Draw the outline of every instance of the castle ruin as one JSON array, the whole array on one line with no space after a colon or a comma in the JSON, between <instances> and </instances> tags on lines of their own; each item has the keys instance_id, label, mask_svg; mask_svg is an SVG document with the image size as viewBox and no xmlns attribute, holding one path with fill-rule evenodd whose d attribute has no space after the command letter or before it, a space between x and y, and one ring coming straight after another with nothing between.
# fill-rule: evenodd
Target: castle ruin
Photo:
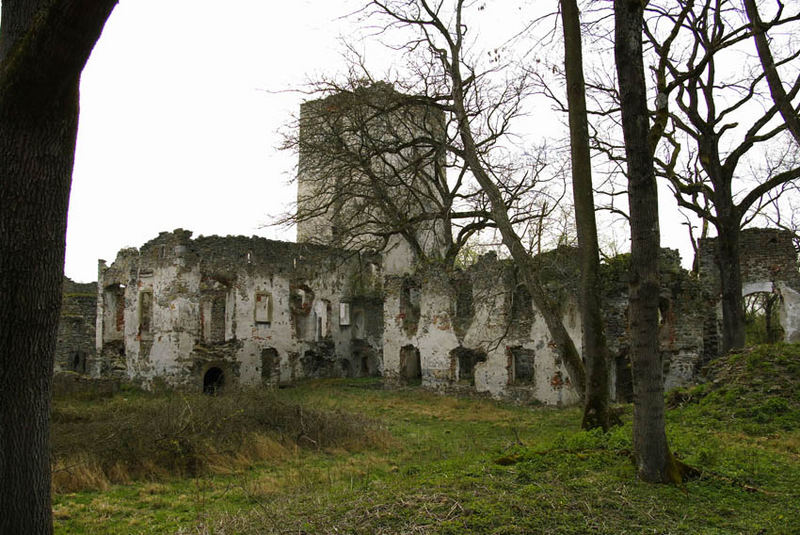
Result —
<instances>
[{"instance_id":1,"label":"castle ruin","mask_svg":"<svg viewBox=\"0 0 800 535\"><path fill-rule=\"evenodd\" d=\"M279 385L305 378L382 376L387 384L415 384L445 392L473 391L512 400L560 405L579 401L543 320L511 262L489 253L464 270L444 269L434 262L421 262L407 240L417 240L417 250L437 251L446 240L441 237L444 222L436 219L385 240L373 248L364 246L368 231L355 240L340 232L343 218L367 228L382 215L381 208L344 204L335 198L336 189L319 190L321 168L301 145L298 184L298 213L307 212L298 225L298 244L253 237L193 237L190 231L164 232L139 248L121 250L111 265L99 260L97 285L66 284L55 368L96 376L124 378L149 388L159 385L209 392L238 386ZM682 268L677 251L663 250L661 262L660 337L666 390L693 382L702 366L719 352L720 309L714 238L701 240L696 274ZM743 230L740 241L744 293L767 292L776 296L785 340L800 340L800 279L790 232L772 229ZM604 318L611 357L613 395L620 401L628 400L631 392L627 328L628 282L627 256L623 255L602 265ZM580 349L581 322L577 304L578 267L575 249L562 247L535 257L548 294L558 303L565 326ZM301 126L319 110L334 111L343 105L341 95L303 105ZM416 173L438 173L439 154L434 154ZM438 117L423 116L422 123L438 125ZM412 215L420 207L409 204L401 208Z\"/></svg>"}]
</instances>

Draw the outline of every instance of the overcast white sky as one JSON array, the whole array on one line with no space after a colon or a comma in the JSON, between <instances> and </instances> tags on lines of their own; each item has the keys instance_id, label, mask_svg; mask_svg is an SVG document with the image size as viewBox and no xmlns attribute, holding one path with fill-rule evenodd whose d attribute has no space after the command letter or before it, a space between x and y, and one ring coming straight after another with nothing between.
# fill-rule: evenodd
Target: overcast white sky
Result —
<instances>
[{"instance_id":1,"label":"overcast white sky","mask_svg":"<svg viewBox=\"0 0 800 535\"><path fill-rule=\"evenodd\" d=\"M81 85L81 113L67 237L66 275L82 281L96 280L98 257L112 262L120 247L139 246L165 229L186 228L198 234L245 234L290 239L294 236L277 234L275 229L259 229L271 213L283 211L295 195L286 183L294 165L290 155L277 152L277 130L298 108L300 95L268 92L298 87L306 76L338 62L338 37L343 25L336 20L353 2L230 0L223 3L206 0L122 0L111 16L83 74Z\"/></svg>"},{"instance_id":2,"label":"overcast white sky","mask_svg":"<svg viewBox=\"0 0 800 535\"><path fill-rule=\"evenodd\" d=\"M295 197L294 187L287 184L294 167L293 155L277 152L278 131L299 109L301 94L276 92L299 88L314 73L334 73L342 68L340 36L352 36L356 22L339 18L362 5L363 0L229 0L224 2L205 0L122 0L111 16L83 74L81 85L81 113L67 237L66 274L77 281L96 280L97 258L113 261L120 247L138 247L162 231L183 228L205 235L245 234L293 240L293 232L261 227L272 214L283 212ZM521 24L502 8L527 2L488 2L483 18L504 33L514 24ZM678 227L673 241L668 231L661 241L672 247L686 235Z\"/></svg>"}]
</instances>

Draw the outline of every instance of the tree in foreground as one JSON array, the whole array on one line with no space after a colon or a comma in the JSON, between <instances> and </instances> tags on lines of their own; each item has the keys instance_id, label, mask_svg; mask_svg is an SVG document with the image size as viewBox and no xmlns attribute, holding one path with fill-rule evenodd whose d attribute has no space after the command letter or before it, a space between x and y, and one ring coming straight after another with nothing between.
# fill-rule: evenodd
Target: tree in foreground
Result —
<instances>
[{"instance_id":1,"label":"tree in foreground","mask_svg":"<svg viewBox=\"0 0 800 535\"><path fill-rule=\"evenodd\" d=\"M80 74L117 0L31 0L26 2L6 0L2 5L0 45L0 245L0 423L0 534L43 534L52 532L50 493L49 438L50 393L57 325L61 300L67 211L78 122L78 97Z\"/></svg>"},{"instance_id":2,"label":"tree in foreground","mask_svg":"<svg viewBox=\"0 0 800 535\"><path fill-rule=\"evenodd\" d=\"M587 429L600 428L607 430L615 420L609 406L609 385L608 350L605 338L601 306L599 270L600 266L592 177L581 38L579 13L576 0L561 0L561 12L564 35L565 63L571 154L572 184L576 226L578 237L581 272L580 283L580 306L582 325L583 354L586 367L586 386L582 427Z\"/></svg>"},{"instance_id":3,"label":"tree in foreground","mask_svg":"<svg viewBox=\"0 0 800 535\"><path fill-rule=\"evenodd\" d=\"M649 136L650 129L642 51L643 3L639 0L615 0L615 54L627 167L631 238L631 257L629 323L634 394L633 444L637 471L640 478L649 482L681 481L682 477L668 447L665 429L665 408L661 358L658 337L659 322L658 305L660 289L658 263L660 248L657 189Z\"/></svg>"}]
</instances>

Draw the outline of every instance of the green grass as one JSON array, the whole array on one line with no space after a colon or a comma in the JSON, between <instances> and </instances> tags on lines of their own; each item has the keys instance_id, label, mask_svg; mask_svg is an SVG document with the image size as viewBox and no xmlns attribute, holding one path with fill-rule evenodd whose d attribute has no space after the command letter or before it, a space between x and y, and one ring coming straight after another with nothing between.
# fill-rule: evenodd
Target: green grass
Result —
<instances>
[{"instance_id":1,"label":"green grass","mask_svg":"<svg viewBox=\"0 0 800 535\"><path fill-rule=\"evenodd\" d=\"M518 407L486 400L445 397L414 388L391 391L378 389L375 380L330 380L309 382L273 394L279 403L321 415L333 414L346 423L350 414L369 429L386 429L392 438L339 445L287 448L288 454L233 467L227 471L198 473L194 477L154 474L126 485L110 485L107 490L55 494L56 533L168 533L201 534L308 533L474 533L715 534L800 533L800 398L800 347L780 345L755 348L711 365L710 383L669 396L668 435L672 450L685 462L703 470L703 476L680 487L640 483L636 478L631 460L630 406L622 408L625 425L606 434L580 431L580 410ZM343 434L358 433L358 425ZM147 402L158 403L156 395Z\"/></svg>"}]
</instances>

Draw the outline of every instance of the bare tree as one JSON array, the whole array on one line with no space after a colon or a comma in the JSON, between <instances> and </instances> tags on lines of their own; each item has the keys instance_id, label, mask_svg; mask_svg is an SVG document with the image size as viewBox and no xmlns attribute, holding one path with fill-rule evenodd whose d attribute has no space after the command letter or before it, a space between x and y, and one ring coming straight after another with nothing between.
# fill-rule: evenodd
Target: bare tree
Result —
<instances>
[{"instance_id":1,"label":"bare tree","mask_svg":"<svg viewBox=\"0 0 800 535\"><path fill-rule=\"evenodd\" d=\"M748 69L730 69L731 60L741 65L741 58L746 56L745 44L754 38L758 44L764 40L763 27L748 22L741 9L728 0L681 0L677 2L651 2L648 6L650 17L645 28L649 44L656 55L657 65L654 70L658 95L654 126L650 133L653 146L663 137L667 143L656 159L660 175L668 179L679 206L692 212L715 227L719 244L716 261L720 275L723 318L722 333L722 351L743 346L745 328L739 259L739 231L759 209L765 205L770 193L775 193L787 183L800 177L800 166L772 173L762 167L758 172L764 176L748 177L745 164L754 160L756 153L787 129L787 123L778 119L781 104L795 99L800 91L800 76L796 77L790 89L773 101L763 98L762 87L774 69L798 61L800 50L789 50L765 72L758 64ZM800 14L786 15L780 10L768 28L786 28L800 20ZM689 173L680 172L681 168L697 170ZM685 145L695 147L687 151Z\"/></svg>"},{"instance_id":2,"label":"bare tree","mask_svg":"<svg viewBox=\"0 0 800 535\"><path fill-rule=\"evenodd\" d=\"M768 84L771 96L783 119L796 142L800 145L800 120L796 107L792 104L792 100L785 90L773 55L771 50L767 33L769 28L781 22L785 5L780 0L776 0L777 12L772 21L766 23L762 21L755 0L743 0L746 13L751 25L751 30L760 62Z\"/></svg>"},{"instance_id":3,"label":"bare tree","mask_svg":"<svg viewBox=\"0 0 800 535\"><path fill-rule=\"evenodd\" d=\"M630 328L634 399L633 443L638 475L641 479L651 482L668 482L675 465L666 440L662 368L658 337L658 306L660 289L658 263L660 248L657 189L652 156L648 136L650 130L642 50L643 3L639 0L615 0L615 52L623 130L626 150L631 235Z\"/></svg>"},{"instance_id":4,"label":"bare tree","mask_svg":"<svg viewBox=\"0 0 800 535\"><path fill-rule=\"evenodd\" d=\"M576 0L561 0L561 10L564 35L565 63L571 151L572 186L579 246L581 272L580 283L580 306L583 334L583 354L587 372L584 412L582 426L588 429L599 427L607 431L614 419L609 407L609 386L608 353L601 310L599 267L599 249L595 216L587 110L586 105L579 12Z\"/></svg>"},{"instance_id":5,"label":"bare tree","mask_svg":"<svg viewBox=\"0 0 800 535\"><path fill-rule=\"evenodd\" d=\"M359 72L357 77L350 76L342 83L321 80L310 87L314 94L329 96L303 103L299 119L284 139L284 148L296 150L299 154L297 206L276 222L297 225L300 240L329 243L355 250L386 250L401 236L418 262L441 262L447 268L452 267L461 250L478 232L495 227L489 216L486 196L475 186L463 161L452 153L453 140L447 124L448 116L430 95L400 93L391 84L366 78L369 72ZM534 153L523 159L495 158L494 168L508 202L515 207L515 224L531 226L531 220L548 216L558 202L545 190L553 189L541 173L545 166L540 153ZM544 209L530 209L537 202Z\"/></svg>"},{"instance_id":6,"label":"bare tree","mask_svg":"<svg viewBox=\"0 0 800 535\"><path fill-rule=\"evenodd\" d=\"M452 169L457 178L444 187L445 174L437 175L436 166L426 166L427 191L434 193L424 202L417 203L418 212L410 212L411 218L432 218L452 222L466 216L465 224L451 243L457 247L479 227L495 229L511 255L533 300L548 326L552 339L579 394L584 394L585 374L581 356L562 323L560 308L544 290L525 240L531 219L542 211L543 204L531 199L536 171L525 174L518 161L502 143L508 140L513 119L520 114L525 97L529 94L529 80L523 71L518 77L504 76L501 84L494 81L503 66L498 58L492 58L492 67L480 70L466 43L465 0L451 2L422 0L372 0L361 12L372 21L384 20L378 31L385 37L396 29L403 30L403 42L395 47L410 63L408 77L393 84L415 105L430 106L443 114L445 139L443 156L430 154L433 159L444 158L443 167ZM405 153L385 159L373 153L368 160L380 162L379 171L387 170L386 160L392 160L401 171L408 161ZM378 206L392 218L394 209L377 195ZM433 139L420 139L425 153L425 145L440 147ZM365 177L373 174L362 166L357 172ZM390 232L397 232L401 226L394 225ZM548 203L545 212L553 209L553 203ZM298 139L300 150L304 150L302 139ZM334 206L326 200L323 205Z\"/></svg>"},{"instance_id":7,"label":"bare tree","mask_svg":"<svg viewBox=\"0 0 800 535\"><path fill-rule=\"evenodd\" d=\"M52 533L50 494L49 435L50 392L63 274L67 210L78 121L78 94L80 73L117 0L32 0L25 2L3 1L0 40L0 260L0 407L0 533Z\"/></svg>"}]
</instances>

